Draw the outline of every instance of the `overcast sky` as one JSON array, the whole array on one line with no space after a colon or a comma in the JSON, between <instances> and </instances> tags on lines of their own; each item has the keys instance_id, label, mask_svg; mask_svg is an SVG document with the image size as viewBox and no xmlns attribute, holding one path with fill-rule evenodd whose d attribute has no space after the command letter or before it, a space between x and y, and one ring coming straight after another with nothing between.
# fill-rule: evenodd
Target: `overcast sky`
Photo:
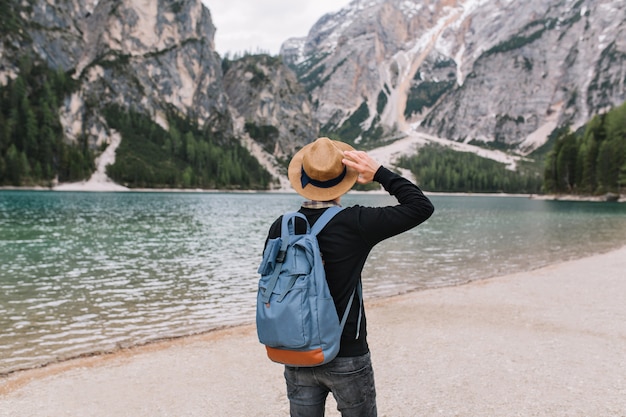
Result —
<instances>
[{"instance_id":1,"label":"overcast sky","mask_svg":"<svg viewBox=\"0 0 626 417\"><path fill-rule=\"evenodd\" d=\"M250 52L254 53L259 51L268 52L273 55L277 55L283 42L289 38L306 36L309 30L320 17L329 12L334 12L349 4L350 0L202 0L210 10L213 23L217 29L215 37L215 46L218 53L223 56L227 52Z\"/></svg>"}]
</instances>

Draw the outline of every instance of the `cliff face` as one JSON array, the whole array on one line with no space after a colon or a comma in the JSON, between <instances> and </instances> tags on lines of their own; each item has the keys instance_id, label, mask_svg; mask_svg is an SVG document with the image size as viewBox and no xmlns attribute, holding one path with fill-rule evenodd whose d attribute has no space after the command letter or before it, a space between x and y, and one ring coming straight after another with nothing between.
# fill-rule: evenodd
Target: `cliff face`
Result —
<instances>
[{"instance_id":1,"label":"cliff face","mask_svg":"<svg viewBox=\"0 0 626 417\"><path fill-rule=\"evenodd\" d=\"M83 48L82 33L80 28L79 19L89 13L85 2L75 1L70 1L67 7L58 6L53 2L42 2L33 4L28 8L19 1L10 0L2 5L0 11L0 19L2 39L0 43L0 85L5 85L11 79L18 77L20 56L25 53L32 53L40 58L52 67L67 71L74 67Z\"/></svg>"},{"instance_id":2,"label":"cliff face","mask_svg":"<svg viewBox=\"0 0 626 417\"><path fill-rule=\"evenodd\" d=\"M297 148L301 147L315 139L319 128L317 121L313 117L310 103L303 88L299 83L294 73L282 63L280 59L264 55L248 56L231 63L225 71L223 83L226 94L229 98L231 112L236 120L235 126L240 134L247 133L268 153L279 158L286 158L293 154Z\"/></svg>"},{"instance_id":3,"label":"cliff face","mask_svg":"<svg viewBox=\"0 0 626 417\"><path fill-rule=\"evenodd\" d=\"M36 1L29 7L24 7L15 0L14 7L18 11L21 28L8 36L11 41L2 52L3 81L17 75L16 57L26 54L33 55L50 67L72 73L79 87L71 96L67 97L60 111L67 137L71 140L82 134L88 134L91 144L108 140L106 124L98 112L104 105L113 103L150 115L154 120L167 127L165 112L172 110L189 116L203 126L222 131L230 129L227 101L222 88L221 60L215 51L213 41L215 30L208 10L197 0L173 1L164 0L124 1L115 0L83 1L75 0L61 4L53 0Z\"/></svg>"},{"instance_id":4,"label":"cliff face","mask_svg":"<svg viewBox=\"0 0 626 417\"><path fill-rule=\"evenodd\" d=\"M511 3L492 19L504 26L512 26L510 15L527 16L523 24L510 36L501 40L478 55L461 87L457 88L433 110L425 122L425 127L440 135L466 141L473 139L488 141L494 140L505 144L516 145L521 151L532 150L555 126L569 123L576 127L589 120L592 116L626 100L626 16L623 8L615 1L555 1L551 2L524 3L521 15L518 2ZM472 22L469 29L481 27L476 23Z\"/></svg>"},{"instance_id":5,"label":"cliff face","mask_svg":"<svg viewBox=\"0 0 626 417\"><path fill-rule=\"evenodd\" d=\"M215 52L214 41L215 29L209 10L198 0L99 0L58 2L54 0L39 0L28 6L12 0L10 6L14 13L2 24L7 31L0 46L0 83L4 85L19 74L19 59L25 55L52 68L73 74L76 87L60 104L59 114L67 141L75 141L85 135L93 149L111 142L112 134L102 114L104 107L111 104L148 115L163 127L168 128L168 114L173 112L196 122L225 140L246 136L245 123L275 127L277 131L273 148L264 147L277 156L291 155L294 149L314 139L317 132L317 123L313 120L308 100L293 73L275 58L260 59L258 63L252 64L245 60L233 63L229 77L224 80L221 57ZM263 83L249 82L247 68L251 65L263 74Z\"/></svg>"},{"instance_id":6,"label":"cliff face","mask_svg":"<svg viewBox=\"0 0 626 417\"><path fill-rule=\"evenodd\" d=\"M84 109L99 102L114 103L148 114L167 129L165 111L172 110L187 115L201 125L216 130L227 130L229 125L227 102L222 86L221 71L221 60L214 50L213 38L215 31L209 12L199 1L174 2L162 0L156 1L124 1L104 0L99 2L96 8L82 23L84 29L83 46L75 67L75 76L82 80L81 87L67 102L63 114L69 132L74 135L83 130L79 120L85 119ZM92 126L98 126L97 116L88 122Z\"/></svg>"},{"instance_id":7,"label":"cliff face","mask_svg":"<svg viewBox=\"0 0 626 417\"><path fill-rule=\"evenodd\" d=\"M362 130L355 139L380 143L385 139L416 128L445 138L466 142L498 142L526 153L542 144L555 126L567 123L577 126L595 114L626 100L626 12L619 0L532 0L521 2L510 0L489 1L479 0L412 1L396 0L356 0L339 12L325 15L313 27L306 38L288 40L281 48L285 61L294 68L312 96L316 116L328 131L341 131L357 122Z\"/></svg>"}]
</instances>

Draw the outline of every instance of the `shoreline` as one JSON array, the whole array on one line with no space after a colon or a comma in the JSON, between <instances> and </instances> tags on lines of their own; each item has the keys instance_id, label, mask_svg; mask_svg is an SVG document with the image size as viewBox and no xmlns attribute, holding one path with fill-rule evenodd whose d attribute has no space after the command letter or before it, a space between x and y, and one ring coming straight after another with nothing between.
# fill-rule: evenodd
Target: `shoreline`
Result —
<instances>
[{"instance_id":1,"label":"shoreline","mask_svg":"<svg viewBox=\"0 0 626 417\"><path fill-rule=\"evenodd\" d=\"M11 377L11 376L38 370L43 370L50 367L63 367L64 364L91 358L104 357L117 354L123 352L131 352L136 349L141 349L155 345L166 344L180 340L189 339L206 336L212 333L253 325L254 317L249 322L227 325L222 325L193 333L183 334L175 336L165 336L147 340L140 343L133 343L121 345L111 349L96 350L79 353L74 356L61 357L53 360L21 368L14 369L0 373L0 397L3 393L2 379ZM398 297L409 296L418 292L458 287L498 278L504 276L516 274L524 272L528 273L548 267L576 260L565 258L546 264L533 266L524 271L511 272L504 275L488 275L466 281L449 283L444 285L409 289L388 295L369 295L369 301L373 303L386 300L392 300ZM619 246L603 251L594 252L588 256L592 257L619 250L622 246ZM509 197L516 197L516 195L506 195Z\"/></svg>"},{"instance_id":2,"label":"shoreline","mask_svg":"<svg viewBox=\"0 0 626 417\"><path fill-rule=\"evenodd\" d=\"M0 186L0 191L33 191L56 192L79 192L96 193L100 192L105 193L115 192L130 193L181 193L234 194L238 193L247 194L298 194L292 190L286 189L264 190L240 190L218 189L194 189L172 188L127 188L122 186L109 188L105 186L90 187L72 186L66 186L50 187L36 186L30 187ZM440 192L424 191L424 194L431 196L446 196L509 197L528 198L532 200L549 201L592 202L609 202L626 203L626 195L623 194L614 199L604 196L584 196L571 194L520 194L496 192L490 193L456 192ZM369 191L351 190L347 194L376 194L389 195L383 190L373 190Z\"/></svg>"},{"instance_id":3,"label":"shoreline","mask_svg":"<svg viewBox=\"0 0 626 417\"><path fill-rule=\"evenodd\" d=\"M527 416L621 416L626 408L626 363L623 359L623 343L626 338L626 307L623 302L626 284L622 274L626 267L626 250L626 246L612 251L517 273L475 281L466 284L416 291L396 296L366 300L369 326L369 337L375 371L380 415L399 416L420 415ZM213 415L260 416L288 414L281 366L269 361L257 340L254 325L242 325L120 350L112 353L76 359L16 373L0 378L0 416L55 416L76 415L104 416L205 415L209 409ZM326 415L337 416L333 399L328 399Z\"/></svg>"}]
</instances>

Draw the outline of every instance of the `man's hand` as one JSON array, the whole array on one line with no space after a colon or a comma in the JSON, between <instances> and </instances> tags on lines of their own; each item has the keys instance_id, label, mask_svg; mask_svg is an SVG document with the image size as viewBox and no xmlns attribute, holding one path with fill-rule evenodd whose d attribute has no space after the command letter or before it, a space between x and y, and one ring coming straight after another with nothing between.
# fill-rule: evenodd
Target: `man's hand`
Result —
<instances>
[{"instance_id":1,"label":"man's hand","mask_svg":"<svg viewBox=\"0 0 626 417\"><path fill-rule=\"evenodd\" d=\"M344 151L344 159L341 161L348 167L355 169L359 174L357 181L360 184L366 184L372 181L375 174L381 165L381 164L372 158L364 151Z\"/></svg>"}]
</instances>

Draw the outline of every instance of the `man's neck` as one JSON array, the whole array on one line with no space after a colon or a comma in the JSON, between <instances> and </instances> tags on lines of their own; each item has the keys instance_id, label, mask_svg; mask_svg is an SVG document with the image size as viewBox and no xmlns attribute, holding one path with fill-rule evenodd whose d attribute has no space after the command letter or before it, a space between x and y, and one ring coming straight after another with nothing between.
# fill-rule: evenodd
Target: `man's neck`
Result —
<instances>
[{"instance_id":1,"label":"man's neck","mask_svg":"<svg viewBox=\"0 0 626 417\"><path fill-rule=\"evenodd\" d=\"M305 208L316 209L320 209L327 208L335 206L339 206L339 199L335 199L337 200L325 201L321 201L309 200L302 203L302 207Z\"/></svg>"}]
</instances>

